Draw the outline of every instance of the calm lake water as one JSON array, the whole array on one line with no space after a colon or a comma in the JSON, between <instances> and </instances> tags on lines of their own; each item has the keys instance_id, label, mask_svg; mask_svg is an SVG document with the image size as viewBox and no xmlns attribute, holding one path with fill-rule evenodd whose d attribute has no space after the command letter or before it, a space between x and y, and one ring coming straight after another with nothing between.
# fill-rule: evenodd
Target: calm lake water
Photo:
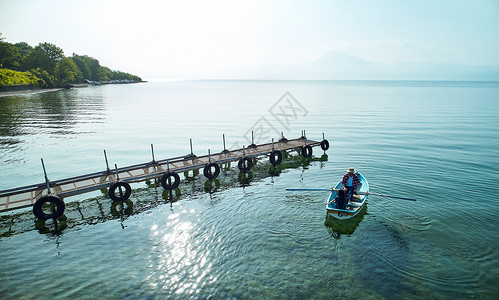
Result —
<instances>
[{"instance_id":1,"label":"calm lake water","mask_svg":"<svg viewBox=\"0 0 499 300\"><path fill-rule=\"evenodd\" d=\"M111 165L123 166L150 161L153 143L156 160L190 153L189 138L193 140L194 154L223 151L222 134L226 135L227 149L250 144L251 130L255 129L255 142L268 142L282 133L288 138L298 138L305 129L308 138L321 141L323 132L331 144L327 161L301 161L296 158L277 176L269 176L267 160L261 160L250 184L240 184L234 166L220 175L220 186L209 192L204 191L205 178L201 175L180 184L181 194L174 198L164 197L162 189L142 183L133 185L132 201L122 207L113 206L110 199L98 191L66 199L67 228L58 231L51 220L37 227L29 209L0 214L0 299L82 299L249 298L332 299L336 298L427 299L499 299L499 188L499 82L277 81L187 81L183 82L153 82L129 85L112 85L0 98L0 190L44 182L40 158L44 160L49 178L53 180L105 170L104 149ZM327 188L333 186L351 165L369 180L372 192L415 198L417 202L370 196L367 210L353 221L343 224L327 219L324 207L327 196L324 192L286 192L286 188ZM324 153L315 147L314 156L318 158Z\"/></svg>"}]
</instances>

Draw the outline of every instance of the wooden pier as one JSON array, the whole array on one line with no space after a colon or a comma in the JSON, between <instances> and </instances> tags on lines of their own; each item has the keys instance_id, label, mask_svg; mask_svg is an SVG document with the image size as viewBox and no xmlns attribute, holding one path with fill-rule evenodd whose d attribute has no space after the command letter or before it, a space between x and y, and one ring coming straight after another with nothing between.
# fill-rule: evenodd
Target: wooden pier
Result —
<instances>
[{"instance_id":1,"label":"wooden pier","mask_svg":"<svg viewBox=\"0 0 499 300\"><path fill-rule=\"evenodd\" d=\"M252 144L246 148L231 150L225 149L225 136L224 140L224 150L219 153L197 156L192 153L192 142L191 146L191 154L183 156L155 161L153 146L151 146L153 160L149 162L120 168L110 169L106 159L107 168L105 171L53 181L49 181L47 177L44 183L37 184L0 191L0 212L13 210L33 206L35 215L39 216L36 211L37 203L39 212L44 203L59 199L64 211L64 204L62 200L67 197L105 188L109 188L109 196L116 201L124 201L130 196L131 190L129 183L139 182L149 179L162 177L161 181L164 188L170 190L177 188L180 182L179 173L193 170L202 169L205 176L211 180L216 178L220 171L220 164L238 161L238 167L243 172L251 171L252 163L251 158L265 155L269 156L271 164L276 165L280 163L283 151L288 152L298 150L300 154L306 157L312 157L312 147L320 146L324 150L329 149L329 143L324 138L321 142L310 140L303 136L296 139L288 140L283 137L281 141L258 145ZM41 214L49 218L56 216ZM118 189L120 194L115 194Z\"/></svg>"}]
</instances>

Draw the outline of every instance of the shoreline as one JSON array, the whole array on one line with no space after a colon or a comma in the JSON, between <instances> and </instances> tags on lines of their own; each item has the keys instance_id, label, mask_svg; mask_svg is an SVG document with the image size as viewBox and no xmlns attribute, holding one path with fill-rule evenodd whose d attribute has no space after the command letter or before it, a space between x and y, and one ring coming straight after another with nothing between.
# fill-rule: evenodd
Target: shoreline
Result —
<instances>
[{"instance_id":1,"label":"shoreline","mask_svg":"<svg viewBox=\"0 0 499 300\"><path fill-rule=\"evenodd\" d=\"M65 89L63 88L49 88L47 89L32 89L24 90L12 91L6 92L0 91L0 99L1 97L14 96L22 95L35 94L48 92L59 91Z\"/></svg>"},{"instance_id":2,"label":"shoreline","mask_svg":"<svg viewBox=\"0 0 499 300\"><path fill-rule=\"evenodd\" d=\"M73 84L68 88L61 88L31 89L22 90L8 91L0 91L0 98L2 97L13 96L25 95L41 93L58 91L66 89L79 88L93 86L112 84L118 84L116 83L91 84L84 83L82 84ZM119 83L121 84L142 83L148 81L139 81L141 82Z\"/></svg>"}]
</instances>

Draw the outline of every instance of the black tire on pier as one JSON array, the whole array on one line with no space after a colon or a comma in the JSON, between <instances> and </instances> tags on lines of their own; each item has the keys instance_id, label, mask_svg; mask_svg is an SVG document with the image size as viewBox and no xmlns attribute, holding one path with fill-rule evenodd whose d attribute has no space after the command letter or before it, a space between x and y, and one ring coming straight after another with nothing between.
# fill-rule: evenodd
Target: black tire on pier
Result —
<instances>
[{"instance_id":1,"label":"black tire on pier","mask_svg":"<svg viewBox=\"0 0 499 300\"><path fill-rule=\"evenodd\" d=\"M312 157L312 147L309 145L307 145L302 148L301 153L303 157L308 158Z\"/></svg>"},{"instance_id":2,"label":"black tire on pier","mask_svg":"<svg viewBox=\"0 0 499 300\"><path fill-rule=\"evenodd\" d=\"M243 157L239 159L238 163L238 167L241 172L248 172L252 169L253 163L251 158L249 157Z\"/></svg>"},{"instance_id":3,"label":"black tire on pier","mask_svg":"<svg viewBox=\"0 0 499 300\"><path fill-rule=\"evenodd\" d=\"M57 218L61 216L64 212L65 208L65 204L61 198L55 195L45 195L47 196L43 196L37 200L33 206L33 212L34 214L38 219L45 220L53 218ZM50 203L54 204L55 207L55 211L51 214L46 214L43 210L42 208L45 203Z\"/></svg>"},{"instance_id":4,"label":"black tire on pier","mask_svg":"<svg viewBox=\"0 0 499 300\"><path fill-rule=\"evenodd\" d=\"M109 195L112 200L118 202L122 202L126 200L130 197L131 193L131 187L127 182L121 181L117 181L110 186L109 191ZM124 187L125 191L123 194L122 188ZM116 193L118 188L118 194Z\"/></svg>"},{"instance_id":5,"label":"black tire on pier","mask_svg":"<svg viewBox=\"0 0 499 300\"><path fill-rule=\"evenodd\" d=\"M180 182L180 177L177 173L173 172L168 172L163 175L161 179L161 183L164 189L167 190L173 190L177 188L179 186ZM170 177L173 177L173 182L171 181ZM170 183L169 181L170 178Z\"/></svg>"},{"instance_id":6,"label":"black tire on pier","mask_svg":"<svg viewBox=\"0 0 499 300\"><path fill-rule=\"evenodd\" d=\"M329 144L328 140L324 139L325 140L321 141L321 149L325 151L328 150L330 145Z\"/></svg>"},{"instance_id":7,"label":"black tire on pier","mask_svg":"<svg viewBox=\"0 0 499 300\"><path fill-rule=\"evenodd\" d=\"M204 176L210 180L217 178L220 172L220 167L218 164L214 163L210 163L204 167L203 172ZM214 168L214 171L212 171L212 168Z\"/></svg>"},{"instance_id":8,"label":"black tire on pier","mask_svg":"<svg viewBox=\"0 0 499 300\"><path fill-rule=\"evenodd\" d=\"M280 151L275 150L270 153L270 163L274 166L279 165L282 161L282 152Z\"/></svg>"}]
</instances>

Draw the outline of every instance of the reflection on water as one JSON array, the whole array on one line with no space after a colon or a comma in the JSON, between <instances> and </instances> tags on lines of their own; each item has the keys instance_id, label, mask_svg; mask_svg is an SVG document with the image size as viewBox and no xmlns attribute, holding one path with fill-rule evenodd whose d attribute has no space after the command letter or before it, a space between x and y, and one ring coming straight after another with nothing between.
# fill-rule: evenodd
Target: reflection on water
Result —
<instances>
[{"instance_id":1,"label":"reflection on water","mask_svg":"<svg viewBox=\"0 0 499 300\"><path fill-rule=\"evenodd\" d=\"M79 125L86 124L98 124L103 122L105 108L102 96L85 94L79 89L61 91L0 97L0 166L18 160L23 160L23 155L19 155L25 148L24 143L30 141L30 136L40 138L49 137L64 138L73 135L90 133L93 131Z\"/></svg>"},{"instance_id":2,"label":"reflection on water","mask_svg":"<svg viewBox=\"0 0 499 300\"><path fill-rule=\"evenodd\" d=\"M358 214L352 218L343 220L339 220L333 217L326 213L326 219L324 224L327 228L328 232L336 239L340 239L342 235L352 235L357 227L363 219L366 213L368 204L366 204Z\"/></svg>"},{"instance_id":3,"label":"reflection on water","mask_svg":"<svg viewBox=\"0 0 499 300\"><path fill-rule=\"evenodd\" d=\"M154 224L150 229L150 233L157 242L150 251L154 254L150 259L148 267L152 270L149 275L145 280L151 289L166 288L178 295L195 294L199 292L202 286L210 281L209 274L212 273L212 264L208 258L211 254L209 248L204 245L207 241L199 237L196 233L197 231L195 225L191 222L182 218L185 213L181 211L176 214L171 214L168 218L168 226L162 227Z\"/></svg>"},{"instance_id":4,"label":"reflection on water","mask_svg":"<svg viewBox=\"0 0 499 300\"><path fill-rule=\"evenodd\" d=\"M67 222L67 218L65 214L62 215L56 219L52 219L46 220L36 219L35 222L35 228L42 234L49 234L58 236L62 234L63 230L67 228L68 227ZM13 234L11 232L7 232L2 235L3 236L9 236Z\"/></svg>"}]
</instances>

